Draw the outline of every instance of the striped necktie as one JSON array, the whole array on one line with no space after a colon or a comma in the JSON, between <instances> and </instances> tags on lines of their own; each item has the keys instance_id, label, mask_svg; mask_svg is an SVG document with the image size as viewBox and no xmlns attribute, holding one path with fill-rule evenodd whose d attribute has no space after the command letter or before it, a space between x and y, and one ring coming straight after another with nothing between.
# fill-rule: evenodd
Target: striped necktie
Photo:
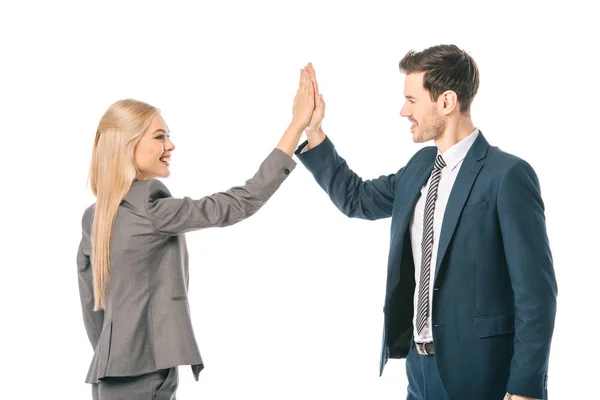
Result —
<instances>
[{"instance_id":1,"label":"striped necktie","mask_svg":"<svg viewBox=\"0 0 600 400\"><path fill-rule=\"evenodd\" d=\"M430 276L430 270L434 237L433 226L434 228L434 215L435 205L437 198L438 188L441 176L441 170L447 165L440 154L435 159L434 168L431 175L429 188L428 190L424 215L422 245L422 258L418 300L417 317L416 321L417 325L417 333L420 334L426 324L428 318L429 308Z\"/></svg>"}]
</instances>

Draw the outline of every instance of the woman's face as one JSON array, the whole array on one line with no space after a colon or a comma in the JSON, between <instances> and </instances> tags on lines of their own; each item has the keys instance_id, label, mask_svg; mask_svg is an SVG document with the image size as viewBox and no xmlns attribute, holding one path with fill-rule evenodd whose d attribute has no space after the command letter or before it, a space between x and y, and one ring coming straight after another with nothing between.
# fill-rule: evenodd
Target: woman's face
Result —
<instances>
[{"instance_id":1,"label":"woman's face","mask_svg":"<svg viewBox=\"0 0 600 400\"><path fill-rule=\"evenodd\" d=\"M170 174L169 167L170 156L175 147L168 137L169 130L161 115L157 114L153 118L149 127L140 140L135 149L134 154L134 161L140 174L137 179L142 180L153 179L159 177L167 178Z\"/></svg>"}]
</instances>

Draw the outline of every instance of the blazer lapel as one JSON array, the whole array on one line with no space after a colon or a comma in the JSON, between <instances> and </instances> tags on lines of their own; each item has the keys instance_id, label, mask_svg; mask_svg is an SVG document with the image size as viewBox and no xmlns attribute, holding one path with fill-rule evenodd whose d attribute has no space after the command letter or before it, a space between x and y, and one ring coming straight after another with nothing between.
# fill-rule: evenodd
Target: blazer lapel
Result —
<instances>
[{"instance_id":1,"label":"blazer lapel","mask_svg":"<svg viewBox=\"0 0 600 400\"><path fill-rule=\"evenodd\" d=\"M397 228L400 228L399 235L403 238L409 221L413 214L415 205L420 196L421 190L429 178L433 169L435 157L437 153L437 147L431 147L425 150L426 154L423 159L414 172L406 171L405 173L409 174L407 185L402 185L397 189L399 193L405 200L399 210L402 214L399 217L398 222L394 226L394 234Z\"/></svg>"},{"instance_id":2,"label":"blazer lapel","mask_svg":"<svg viewBox=\"0 0 600 400\"><path fill-rule=\"evenodd\" d=\"M472 187L484 163L483 161L487 154L489 144L481 132L480 132L464 160L451 192L444 215L440 235L438 251L435 272L435 280L439 273L441 263L444 257L454 232L463 208L469 196Z\"/></svg>"},{"instance_id":3,"label":"blazer lapel","mask_svg":"<svg viewBox=\"0 0 600 400\"><path fill-rule=\"evenodd\" d=\"M395 214L392 219L392 227L390 253L388 263L388 271L386 297L386 303L391 295L400 278L400 262L404 248L404 239L409 228L409 223L414 211L414 207L420 195L421 190L427 181L433 169L435 157L437 153L437 147L431 147L423 150L424 154L420 158L419 163L415 163L411 165L410 169L405 171L400 183L396 190L396 205L394 210Z\"/></svg>"}]
</instances>

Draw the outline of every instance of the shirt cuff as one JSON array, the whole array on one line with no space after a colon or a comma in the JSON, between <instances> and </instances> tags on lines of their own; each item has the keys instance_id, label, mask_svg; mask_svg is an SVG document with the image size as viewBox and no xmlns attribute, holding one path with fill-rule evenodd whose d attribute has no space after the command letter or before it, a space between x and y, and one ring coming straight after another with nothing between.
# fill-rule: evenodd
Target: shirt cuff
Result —
<instances>
[{"instance_id":1,"label":"shirt cuff","mask_svg":"<svg viewBox=\"0 0 600 400\"><path fill-rule=\"evenodd\" d=\"M309 144L307 143L302 149L300 152L300 154L301 154L309 150L310 148Z\"/></svg>"}]
</instances>

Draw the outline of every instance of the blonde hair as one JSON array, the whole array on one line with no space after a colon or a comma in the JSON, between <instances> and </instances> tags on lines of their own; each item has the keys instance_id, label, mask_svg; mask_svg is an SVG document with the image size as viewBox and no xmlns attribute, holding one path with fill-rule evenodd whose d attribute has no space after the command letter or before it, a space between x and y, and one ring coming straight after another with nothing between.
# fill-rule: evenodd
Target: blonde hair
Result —
<instances>
[{"instance_id":1,"label":"blonde hair","mask_svg":"<svg viewBox=\"0 0 600 400\"><path fill-rule=\"evenodd\" d=\"M153 118L160 111L149 104L130 99L118 101L109 107L99 122L93 148L89 177L91 189L96 198L96 204L91 236L92 248L92 262L94 297L95 301L94 312L105 308L107 294L110 275L110 244L114 223L119 206L139 173L134 161L134 152L136 146L149 126Z\"/></svg>"}]
</instances>

